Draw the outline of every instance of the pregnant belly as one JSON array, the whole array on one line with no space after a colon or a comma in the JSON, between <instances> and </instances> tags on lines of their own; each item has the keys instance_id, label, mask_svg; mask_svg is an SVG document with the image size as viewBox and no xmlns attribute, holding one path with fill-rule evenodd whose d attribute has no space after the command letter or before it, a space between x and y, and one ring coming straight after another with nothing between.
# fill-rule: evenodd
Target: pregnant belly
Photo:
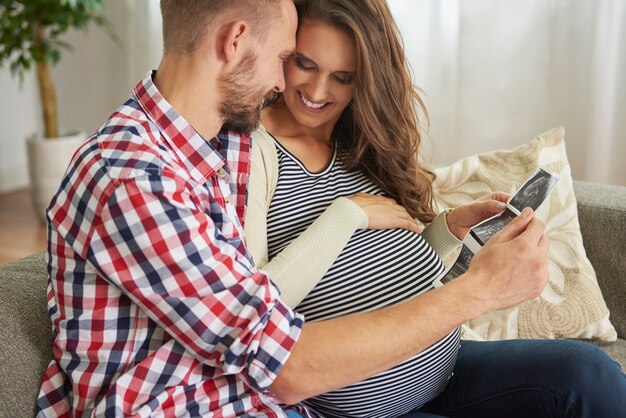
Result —
<instances>
[{"instance_id":1,"label":"pregnant belly","mask_svg":"<svg viewBox=\"0 0 626 418\"><path fill-rule=\"evenodd\" d=\"M395 417L409 412L418 408L438 395L445 387L452 374L459 348L460 330L456 329L440 341L421 353L394 368L351 386L315 397L305 401L305 405L316 415L326 417Z\"/></svg>"},{"instance_id":2,"label":"pregnant belly","mask_svg":"<svg viewBox=\"0 0 626 418\"><path fill-rule=\"evenodd\" d=\"M324 277L296 309L306 316L307 321L317 321L356 312L370 311L402 301L431 289L433 282L444 269L439 258L430 246L421 236L405 230L359 230L352 238ZM457 356L460 333L457 329L426 350L392 369L351 386L310 399L306 403L317 415L332 417L387 417L400 415L421 406L442 391L451 375Z\"/></svg>"}]
</instances>

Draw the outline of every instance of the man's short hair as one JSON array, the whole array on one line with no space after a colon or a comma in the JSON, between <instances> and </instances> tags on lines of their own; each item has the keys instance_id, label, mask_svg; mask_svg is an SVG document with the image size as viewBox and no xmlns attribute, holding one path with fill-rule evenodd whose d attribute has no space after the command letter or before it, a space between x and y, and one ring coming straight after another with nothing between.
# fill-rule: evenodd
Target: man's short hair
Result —
<instances>
[{"instance_id":1,"label":"man's short hair","mask_svg":"<svg viewBox=\"0 0 626 418\"><path fill-rule=\"evenodd\" d=\"M211 26L230 21L241 20L246 20L262 42L268 30L280 13L279 5L282 0L160 0L163 23L163 39L165 52L176 50L187 53L194 52Z\"/></svg>"}]
</instances>

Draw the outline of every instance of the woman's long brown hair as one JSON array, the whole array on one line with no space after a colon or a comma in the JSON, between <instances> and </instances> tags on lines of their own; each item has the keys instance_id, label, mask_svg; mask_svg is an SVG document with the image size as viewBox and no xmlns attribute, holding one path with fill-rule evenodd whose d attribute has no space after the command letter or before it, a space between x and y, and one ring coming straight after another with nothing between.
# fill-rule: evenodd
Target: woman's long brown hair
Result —
<instances>
[{"instance_id":1,"label":"woman's long brown hair","mask_svg":"<svg viewBox=\"0 0 626 418\"><path fill-rule=\"evenodd\" d=\"M361 170L374 182L406 209L414 217L425 223L431 222L435 216L432 205L432 186L433 174L419 166L417 158L420 141L417 105L428 118L424 104L412 82L401 38L397 27L385 0L300 0L296 2L299 21L308 20L319 21L344 30L353 36L356 47L356 64L355 89L353 100L340 117L332 134L348 170Z\"/></svg>"}]
</instances>

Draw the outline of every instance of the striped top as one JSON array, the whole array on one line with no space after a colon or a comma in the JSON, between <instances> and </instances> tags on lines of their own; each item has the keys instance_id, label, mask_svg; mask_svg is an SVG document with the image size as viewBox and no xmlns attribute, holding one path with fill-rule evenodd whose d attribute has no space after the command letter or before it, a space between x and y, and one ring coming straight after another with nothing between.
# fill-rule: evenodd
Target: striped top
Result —
<instances>
[{"instance_id":1,"label":"striped top","mask_svg":"<svg viewBox=\"0 0 626 418\"><path fill-rule=\"evenodd\" d=\"M440 259L430 246L420 235L403 229L383 230L360 229L356 232L322 279L297 307L296 311L305 315L307 321L319 321L355 312L375 310L419 294L432 288L432 282L444 269ZM458 351L460 334L458 328L426 350L392 369L345 388L309 399L305 403L315 415L326 417L350 417L354 416L381 417L397 416L418 408L441 392L452 373ZM309 227L313 222L336 198L361 192L383 194L382 190L359 172L348 172L344 167L339 153L335 152L329 166L320 173L310 173L300 161L275 140L277 149L279 169L276 189L268 210L267 229L269 260L273 258Z\"/></svg>"}]
</instances>

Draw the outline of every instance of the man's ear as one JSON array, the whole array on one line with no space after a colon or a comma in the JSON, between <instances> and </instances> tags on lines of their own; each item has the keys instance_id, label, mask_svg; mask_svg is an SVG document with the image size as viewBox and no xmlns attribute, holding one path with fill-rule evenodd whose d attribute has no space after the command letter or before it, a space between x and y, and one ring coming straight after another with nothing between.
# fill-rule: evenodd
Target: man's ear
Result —
<instances>
[{"instance_id":1,"label":"man's ear","mask_svg":"<svg viewBox=\"0 0 626 418\"><path fill-rule=\"evenodd\" d=\"M223 26L222 31L221 43L220 47L224 61L231 62L246 49L246 43L250 41L250 29L249 24L245 21L235 21L227 24Z\"/></svg>"}]
</instances>

